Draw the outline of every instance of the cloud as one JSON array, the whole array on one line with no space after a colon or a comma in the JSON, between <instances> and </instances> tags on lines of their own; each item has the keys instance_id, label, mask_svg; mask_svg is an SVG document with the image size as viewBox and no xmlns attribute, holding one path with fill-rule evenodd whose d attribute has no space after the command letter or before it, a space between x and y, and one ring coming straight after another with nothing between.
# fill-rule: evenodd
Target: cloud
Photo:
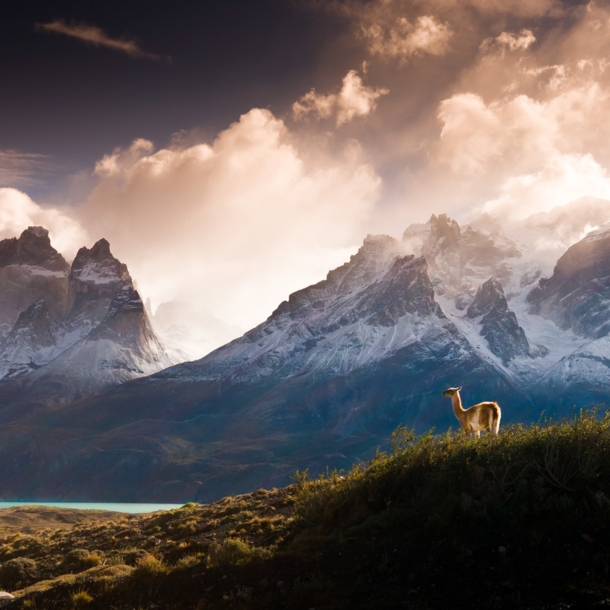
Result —
<instances>
[{"instance_id":1,"label":"cloud","mask_svg":"<svg viewBox=\"0 0 610 610\"><path fill-rule=\"evenodd\" d=\"M560 0L309 0L304 3L315 10L330 12L344 16L353 20L370 21L375 18L393 18L423 9L427 11L434 11L438 14L452 13L456 10L471 12L474 8L479 14L494 16L500 15L530 18L536 18L548 16L559 17L565 13L567 3Z\"/></svg>"},{"instance_id":2,"label":"cloud","mask_svg":"<svg viewBox=\"0 0 610 610\"><path fill-rule=\"evenodd\" d=\"M118 38L113 38L100 28L96 26L82 22L78 23L74 22L67 23L66 21L60 19L56 19L47 23L36 23L34 28L38 31L50 32L78 39L86 43L107 48L124 53L134 58L148 59L162 61L171 61L171 58L144 51L135 39L131 39L126 37Z\"/></svg>"},{"instance_id":3,"label":"cloud","mask_svg":"<svg viewBox=\"0 0 610 610\"><path fill-rule=\"evenodd\" d=\"M528 174L512 176L500 187L500 193L498 197L485 203L482 210L495 216L500 215L515 219L522 219L539 212L546 212L565 205L582 197L587 196L610 199L610 178L607 171L589 154L556 154L547 159L539 171Z\"/></svg>"},{"instance_id":4,"label":"cloud","mask_svg":"<svg viewBox=\"0 0 610 610\"><path fill-rule=\"evenodd\" d=\"M460 93L442 101L437 115L443 124L440 136L439 157L450 165L454 173L479 174L488 171L490 162L498 160L514 170L539 165L541 159L582 147L588 130L594 128L595 122L607 111L608 93L598 83L591 81L564 90L544 100L537 100L523 94L496 100L486 104L481 96L473 93Z\"/></svg>"},{"instance_id":5,"label":"cloud","mask_svg":"<svg viewBox=\"0 0 610 610\"><path fill-rule=\"evenodd\" d=\"M144 295L152 298L153 308L163 302L198 303L199 319L175 320L203 336L207 335L203 319L220 319L246 330L266 318L289 293L324 277L329 269L343 263L361 242L369 216L379 197L380 179L363 159L357 143L352 142L343 154L332 156L299 140L283 123L267 110L253 109L224 131L213 142L163 148L155 152L149 141L136 140L131 147L108 154L96 165L97 184L86 203L77 210L79 220L94 239L107 238L114 254L126 263ZM163 308L167 312L183 310L179 306ZM172 319L163 322L171 327Z\"/></svg>"},{"instance_id":6,"label":"cloud","mask_svg":"<svg viewBox=\"0 0 610 610\"><path fill-rule=\"evenodd\" d=\"M25 153L19 151L7 149L0 149L0 187L7 186L18 188L25 188L38 186L44 183L46 178L58 172L59 169L50 156L41 154Z\"/></svg>"},{"instance_id":7,"label":"cloud","mask_svg":"<svg viewBox=\"0 0 610 610\"><path fill-rule=\"evenodd\" d=\"M355 70L350 70L344 78L340 92L336 94L321 95L317 93L314 88L293 104L292 109L294 120L301 120L311 115L321 119L326 119L335 114L337 126L350 121L356 117L365 117L375 110L378 98L389 93L389 89L366 87L363 83L362 79Z\"/></svg>"},{"instance_id":8,"label":"cloud","mask_svg":"<svg viewBox=\"0 0 610 610\"><path fill-rule=\"evenodd\" d=\"M361 34L367 42L369 52L373 55L389 58L398 58L402 60L427 54L434 55L444 55L448 50L452 32L448 24L440 22L432 15L419 16L414 25L405 17L398 17L393 24L388 26L378 23L367 25L361 25Z\"/></svg>"},{"instance_id":9,"label":"cloud","mask_svg":"<svg viewBox=\"0 0 610 610\"><path fill-rule=\"evenodd\" d=\"M505 49L512 51L520 50L525 52L536 40L536 38L531 30L524 28L518 35L510 32L503 32L498 36L494 38L488 38L481 43L481 48L484 52L494 48Z\"/></svg>"},{"instance_id":10,"label":"cloud","mask_svg":"<svg viewBox=\"0 0 610 610\"><path fill-rule=\"evenodd\" d=\"M82 246L88 238L87 234L78 221L67 212L60 209L43 207L32 201L28 195L14 188L0 188L0 239L18 236L29 226L43 226L49 230L53 246L69 258L74 256L78 248Z\"/></svg>"}]
</instances>

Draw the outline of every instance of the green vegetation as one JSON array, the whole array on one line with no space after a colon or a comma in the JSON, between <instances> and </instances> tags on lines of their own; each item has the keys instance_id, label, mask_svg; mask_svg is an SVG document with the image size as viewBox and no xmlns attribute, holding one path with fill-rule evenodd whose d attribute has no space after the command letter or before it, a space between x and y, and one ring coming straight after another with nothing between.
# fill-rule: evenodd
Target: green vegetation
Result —
<instances>
[{"instance_id":1,"label":"green vegetation","mask_svg":"<svg viewBox=\"0 0 610 610\"><path fill-rule=\"evenodd\" d=\"M417 437L404 427L394 432L390 454L379 453L370 464L357 466L348 473L330 472L314 479L297 472L295 484L280 490L260 491L203 506L190 503L177 510L149 515L120 516L115 522L82 523L64 530L47 530L33 536L13 535L0 540L0 579L18 598L13 607L116 609L250 609L283 608L329 610L364 608L552 608L605 607L610 601L610 416L588 413L557 424L506 427L497 438L472 439L461 432Z\"/></svg>"}]
</instances>

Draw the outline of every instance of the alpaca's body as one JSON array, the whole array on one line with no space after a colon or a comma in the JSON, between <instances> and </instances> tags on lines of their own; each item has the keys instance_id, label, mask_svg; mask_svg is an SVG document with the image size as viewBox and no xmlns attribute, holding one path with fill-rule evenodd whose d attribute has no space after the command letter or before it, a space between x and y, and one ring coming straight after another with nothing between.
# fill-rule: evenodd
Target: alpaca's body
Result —
<instances>
[{"instance_id":1,"label":"alpaca's body","mask_svg":"<svg viewBox=\"0 0 610 610\"><path fill-rule=\"evenodd\" d=\"M459 393L461 387L457 388L450 388L443 393L443 396L451 397L454 413L464 430L470 432L479 438L481 430L488 430L493 435L498 435L501 416L501 410L499 406L496 402L483 402L466 409L463 408L461 398Z\"/></svg>"}]
</instances>

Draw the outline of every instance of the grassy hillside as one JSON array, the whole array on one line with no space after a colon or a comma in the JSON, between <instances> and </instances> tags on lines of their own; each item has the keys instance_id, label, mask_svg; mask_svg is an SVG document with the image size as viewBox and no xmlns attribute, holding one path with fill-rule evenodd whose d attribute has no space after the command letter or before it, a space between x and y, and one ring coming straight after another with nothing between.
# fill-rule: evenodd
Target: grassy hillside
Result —
<instances>
[{"instance_id":1,"label":"grassy hillside","mask_svg":"<svg viewBox=\"0 0 610 610\"><path fill-rule=\"evenodd\" d=\"M116 520L121 514L116 512L100 510L65 509L47 506L18 506L0 510L0 538L6 537L16 533L33 534L45 530L55 530L89 522Z\"/></svg>"},{"instance_id":2,"label":"grassy hillside","mask_svg":"<svg viewBox=\"0 0 610 610\"><path fill-rule=\"evenodd\" d=\"M343 475L335 471L313 481L298 472L294 486L229 498L211 505L189 505L164 514L119 516L116 521L85 522L65 529L9 535L0 540L0 585L19 597L10 607L46 609L74 608L107 609L259 609L268 608L321 609L388 608L578 608L605 607L610 601L610 417L587 414L562 423L505 428L498 438L471 439L462 433L416 437L406 429L396 430L390 454L378 454L372 462Z\"/></svg>"}]
</instances>

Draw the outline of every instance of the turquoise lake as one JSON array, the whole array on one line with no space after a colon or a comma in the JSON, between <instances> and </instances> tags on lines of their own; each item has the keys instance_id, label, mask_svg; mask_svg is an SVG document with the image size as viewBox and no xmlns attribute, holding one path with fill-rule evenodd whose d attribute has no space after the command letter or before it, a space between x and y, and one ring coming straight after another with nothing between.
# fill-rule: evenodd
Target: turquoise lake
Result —
<instances>
[{"instance_id":1,"label":"turquoise lake","mask_svg":"<svg viewBox=\"0 0 610 610\"><path fill-rule=\"evenodd\" d=\"M99 510L112 511L127 513L148 513L163 510L171 510L183 506L182 504L126 503L89 503L67 502L0 502L0 509L22 506L43 506L64 508L71 509Z\"/></svg>"}]
</instances>

